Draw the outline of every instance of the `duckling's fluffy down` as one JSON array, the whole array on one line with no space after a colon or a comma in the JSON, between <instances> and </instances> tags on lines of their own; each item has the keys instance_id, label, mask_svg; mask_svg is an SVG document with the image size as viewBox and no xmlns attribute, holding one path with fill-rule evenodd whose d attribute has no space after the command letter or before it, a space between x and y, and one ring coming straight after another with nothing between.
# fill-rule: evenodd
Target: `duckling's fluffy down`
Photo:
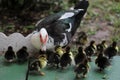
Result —
<instances>
[{"instance_id":1,"label":"duckling's fluffy down","mask_svg":"<svg viewBox=\"0 0 120 80\"><path fill-rule=\"evenodd\" d=\"M39 59L40 63L40 67L43 68L45 68L47 64L47 59L43 57L44 58L41 58Z\"/></svg>"}]
</instances>

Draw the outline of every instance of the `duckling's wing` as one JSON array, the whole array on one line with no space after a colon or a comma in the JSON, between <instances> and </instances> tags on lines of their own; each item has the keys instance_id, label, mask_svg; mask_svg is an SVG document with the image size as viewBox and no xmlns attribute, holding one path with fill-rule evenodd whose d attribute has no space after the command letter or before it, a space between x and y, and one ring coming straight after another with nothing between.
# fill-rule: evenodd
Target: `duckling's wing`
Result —
<instances>
[{"instance_id":1,"label":"duckling's wing","mask_svg":"<svg viewBox=\"0 0 120 80\"><path fill-rule=\"evenodd\" d=\"M110 63L109 59L108 59L105 57L103 57L101 62L103 62L104 67L106 67L110 65Z\"/></svg>"}]
</instances>

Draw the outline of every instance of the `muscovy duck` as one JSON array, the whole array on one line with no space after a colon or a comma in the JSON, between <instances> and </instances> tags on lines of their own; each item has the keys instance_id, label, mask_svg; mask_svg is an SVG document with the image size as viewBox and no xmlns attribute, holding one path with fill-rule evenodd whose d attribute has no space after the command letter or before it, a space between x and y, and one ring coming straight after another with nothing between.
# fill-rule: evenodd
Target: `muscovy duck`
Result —
<instances>
[{"instance_id":1,"label":"muscovy duck","mask_svg":"<svg viewBox=\"0 0 120 80\"><path fill-rule=\"evenodd\" d=\"M37 22L36 27L36 31L31 38L31 41L34 47L37 47L35 48L43 50L50 49L55 49L53 48L57 45L59 45L63 47L69 44L72 38L80 24L83 17L86 12L89 5L89 4L88 0L80 0L75 6L73 10L62 11L47 17Z\"/></svg>"}]
</instances>

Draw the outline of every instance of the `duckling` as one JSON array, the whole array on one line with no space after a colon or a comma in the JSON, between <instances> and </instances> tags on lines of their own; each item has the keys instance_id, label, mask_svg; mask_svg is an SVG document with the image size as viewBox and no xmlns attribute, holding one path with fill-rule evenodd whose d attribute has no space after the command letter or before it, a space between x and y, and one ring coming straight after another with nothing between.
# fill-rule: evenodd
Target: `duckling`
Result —
<instances>
[{"instance_id":1,"label":"duckling","mask_svg":"<svg viewBox=\"0 0 120 80\"><path fill-rule=\"evenodd\" d=\"M56 53L52 50L47 50L45 51L40 51L43 52L45 54L46 54L48 62L49 64L49 59L50 61L53 57L53 54Z\"/></svg>"},{"instance_id":2,"label":"duckling","mask_svg":"<svg viewBox=\"0 0 120 80\"><path fill-rule=\"evenodd\" d=\"M49 59L50 65L51 65L55 67L59 68L60 59L62 56L64 52L61 46L57 45L55 48L55 52L53 52L52 56L51 54Z\"/></svg>"},{"instance_id":3,"label":"duckling","mask_svg":"<svg viewBox=\"0 0 120 80\"><path fill-rule=\"evenodd\" d=\"M114 42L107 48L106 49L104 52L105 55L108 56L109 59L112 59L116 54L117 56L118 50L117 42L116 41L112 41Z\"/></svg>"},{"instance_id":4,"label":"duckling","mask_svg":"<svg viewBox=\"0 0 120 80\"><path fill-rule=\"evenodd\" d=\"M47 56L45 55L41 55L39 59L40 65L40 67L41 69L46 67L47 63Z\"/></svg>"},{"instance_id":5,"label":"duckling","mask_svg":"<svg viewBox=\"0 0 120 80\"><path fill-rule=\"evenodd\" d=\"M71 65L71 63L73 59L72 55L73 57L71 50L70 52L70 48L71 47L67 46L65 51L66 51L62 56L60 60L60 65L63 70L65 68L69 65Z\"/></svg>"},{"instance_id":6,"label":"duckling","mask_svg":"<svg viewBox=\"0 0 120 80\"><path fill-rule=\"evenodd\" d=\"M4 56L8 63L9 62L13 62L15 59L15 52L13 50L12 46L9 46L7 51L6 51Z\"/></svg>"},{"instance_id":7,"label":"duckling","mask_svg":"<svg viewBox=\"0 0 120 80\"><path fill-rule=\"evenodd\" d=\"M55 48L55 53L57 54L61 57L64 53L64 52L61 46L57 45Z\"/></svg>"},{"instance_id":8,"label":"duckling","mask_svg":"<svg viewBox=\"0 0 120 80\"><path fill-rule=\"evenodd\" d=\"M95 54L97 48L96 47L95 41L93 40L89 43L91 44L87 47L85 49L86 54L89 60L90 62L91 60L91 56Z\"/></svg>"},{"instance_id":9,"label":"duckling","mask_svg":"<svg viewBox=\"0 0 120 80\"><path fill-rule=\"evenodd\" d=\"M78 37L79 35L78 40L77 44L84 45L88 42L88 37L86 33L82 31L83 32L78 33Z\"/></svg>"},{"instance_id":10,"label":"duckling","mask_svg":"<svg viewBox=\"0 0 120 80\"><path fill-rule=\"evenodd\" d=\"M47 57L44 53L43 55L40 55L38 59L36 59L31 62L30 61L29 67L29 71L35 71L40 72L40 75L45 75L45 73L40 71L42 70L41 69L45 68L47 64Z\"/></svg>"},{"instance_id":11,"label":"duckling","mask_svg":"<svg viewBox=\"0 0 120 80\"><path fill-rule=\"evenodd\" d=\"M103 47L103 49L104 51L107 47L106 40L103 40L101 43Z\"/></svg>"},{"instance_id":12,"label":"duckling","mask_svg":"<svg viewBox=\"0 0 120 80\"><path fill-rule=\"evenodd\" d=\"M29 53L27 52L27 48L28 47L24 46L19 50L18 50L16 54L17 56L18 62L23 62L27 61L28 57L29 57Z\"/></svg>"},{"instance_id":13,"label":"duckling","mask_svg":"<svg viewBox=\"0 0 120 80\"><path fill-rule=\"evenodd\" d=\"M38 73L42 76L44 76L46 74L40 70L44 68L45 68L47 64L47 58L46 54L42 54L41 56L40 54L38 58L32 57L29 58L28 65L28 70L27 71L25 80L28 80L28 76L30 72L33 72Z\"/></svg>"},{"instance_id":14,"label":"duckling","mask_svg":"<svg viewBox=\"0 0 120 80\"><path fill-rule=\"evenodd\" d=\"M101 72L103 70L110 65L110 62L108 58L103 55L103 50L101 50L100 54L98 56L95 61L95 63L100 69Z\"/></svg>"},{"instance_id":15,"label":"duckling","mask_svg":"<svg viewBox=\"0 0 120 80\"><path fill-rule=\"evenodd\" d=\"M61 46L57 45L54 49L54 51L48 51L47 49L48 59L48 64L49 66L59 68L60 59L63 54L63 50Z\"/></svg>"},{"instance_id":16,"label":"duckling","mask_svg":"<svg viewBox=\"0 0 120 80\"><path fill-rule=\"evenodd\" d=\"M103 51L107 48L106 41L107 40L103 40L100 44L97 45L97 56L99 54L102 49Z\"/></svg>"},{"instance_id":17,"label":"duckling","mask_svg":"<svg viewBox=\"0 0 120 80\"><path fill-rule=\"evenodd\" d=\"M78 50L78 54L76 54L75 59L74 57L75 63L77 65L83 61L86 57L86 54L83 48L84 47L79 47Z\"/></svg>"},{"instance_id":18,"label":"duckling","mask_svg":"<svg viewBox=\"0 0 120 80\"><path fill-rule=\"evenodd\" d=\"M59 68L60 59L60 55L55 52L53 52L50 56L48 60L48 65L52 66L53 67Z\"/></svg>"},{"instance_id":19,"label":"duckling","mask_svg":"<svg viewBox=\"0 0 120 80\"><path fill-rule=\"evenodd\" d=\"M87 58L85 59L84 59L82 63L81 63L76 67L74 71L76 74L76 78L80 78L80 76L81 74L84 79L89 71L89 62Z\"/></svg>"}]
</instances>

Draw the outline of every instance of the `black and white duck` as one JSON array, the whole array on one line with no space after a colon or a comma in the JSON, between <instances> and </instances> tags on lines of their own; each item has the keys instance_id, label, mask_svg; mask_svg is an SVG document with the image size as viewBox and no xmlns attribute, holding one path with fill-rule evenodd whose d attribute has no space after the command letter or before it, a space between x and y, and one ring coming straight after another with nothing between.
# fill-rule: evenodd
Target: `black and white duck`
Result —
<instances>
[{"instance_id":1,"label":"black and white duck","mask_svg":"<svg viewBox=\"0 0 120 80\"><path fill-rule=\"evenodd\" d=\"M57 13L44 18L41 20L37 22L36 27L36 32L34 32L31 38L31 42L35 48L43 50L49 49L53 49L54 51L54 47L57 45L59 45L63 47L67 45L71 42L72 38L80 24L82 19L86 12L89 5L89 4L88 0L80 0L75 6L73 10L69 10L63 11Z\"/></svg>"}]
</instances>

